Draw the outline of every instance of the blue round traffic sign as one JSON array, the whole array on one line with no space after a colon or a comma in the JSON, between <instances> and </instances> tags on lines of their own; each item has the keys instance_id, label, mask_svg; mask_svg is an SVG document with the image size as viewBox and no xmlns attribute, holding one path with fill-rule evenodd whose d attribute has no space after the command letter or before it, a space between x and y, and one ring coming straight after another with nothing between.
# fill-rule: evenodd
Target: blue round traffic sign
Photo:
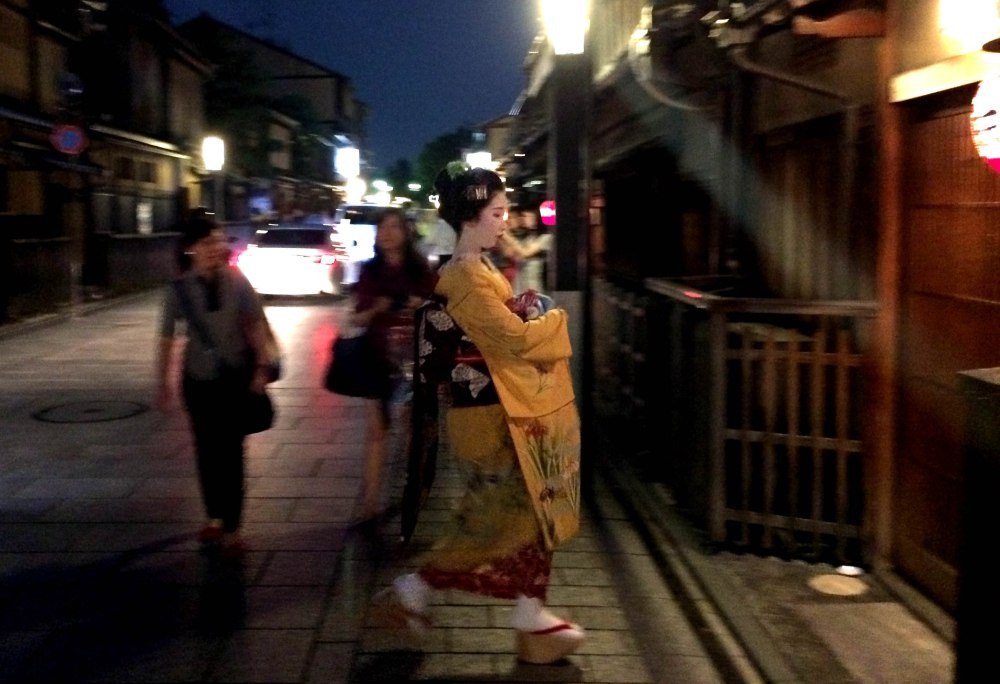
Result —
<instances>
[{"instance_id":1,"label":"blue round traffic sign","mask_svg":"<svg viewBox=\"0 0 1000 684\"><path fill-rule=\"evenodd\" d=\"M51 143L56 150L65 154L74 155L80 154L86 147L88 143L86 136L82 128L76 125L62 124L54 127L50 135L50 139Z\"/></svg>"}]
</instances>

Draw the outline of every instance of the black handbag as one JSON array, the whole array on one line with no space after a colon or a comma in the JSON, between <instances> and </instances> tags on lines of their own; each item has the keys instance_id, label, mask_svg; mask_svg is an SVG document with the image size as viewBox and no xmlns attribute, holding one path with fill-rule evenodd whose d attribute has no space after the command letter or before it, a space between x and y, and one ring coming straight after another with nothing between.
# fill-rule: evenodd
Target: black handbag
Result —
<instances>
[{"instance_id":1,"label":"black handbag","mask_svg":"<svg viewBox=\"0 0 1000 684\"><path fill-rule=\"evenodd\" d=\"M367 335L363 333L358 335L350 336L339 335L332 344L331 357L324 380L324 386L328 391L346 396L371 398L381 396L382 390L379 369Z\"/></svg>"},{"instance_id":2,"label":"black handbag","mask_svg":"<svg viewBox=\"0 0 1000 684\"><path fill-rule=\"evenodd\" d=\"M200 337L203 344L215 357L219 366L218 370L219 380L228 385L237 393L239 407L238 422L243 434L252 434L264 431L272 427L275 413L273 404L267 392L257 393L250 389L253 372L253 359L252 355L247 358L244 364L236 368L230 368L221 363L216 345L206 325L190 301L180 281L174 281L173 285L182 312L189 323L192 331Z\"/></svg>"},{"instance_id":3,"label":"black handbag","mask_svg":"<svg viewBox=\"0 0 1000 684\"><path fill-rule=\"evenodd\" d=\"M241 422L244 434L252 434L265 431L272 427L275 414L272 401L267 393L257 393L249 390L244 393L244 405L241 414Z\"/></svg>"}]
</instances>

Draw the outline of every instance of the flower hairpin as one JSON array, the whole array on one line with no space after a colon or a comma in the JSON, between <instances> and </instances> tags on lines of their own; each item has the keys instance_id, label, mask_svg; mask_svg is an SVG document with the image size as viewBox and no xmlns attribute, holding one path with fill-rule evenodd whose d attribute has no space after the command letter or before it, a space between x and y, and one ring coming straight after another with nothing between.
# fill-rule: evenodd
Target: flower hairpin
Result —
<instances>
[{"instance_id":1,"label":"flower hairpin","mask_svg":"<svg viewBox=\"0 0 1000 684\"><path fill-rule=\"evenodd\" d=\"M467 199L471 201L480 201L488 199L488 190L486 185L473 185L466 188L465 193Z\"/></svg>"},{"instance_id":2,"label":"flower hairpin","mask_svg":"<svg viewBox=\"0 0 1000 684\"><path fill-rule=\"evenodd\" d=\"M457 160L448 163L445 168L450 178L453 180L472 169L466 162Z\"/></svg>"}]
</instances>

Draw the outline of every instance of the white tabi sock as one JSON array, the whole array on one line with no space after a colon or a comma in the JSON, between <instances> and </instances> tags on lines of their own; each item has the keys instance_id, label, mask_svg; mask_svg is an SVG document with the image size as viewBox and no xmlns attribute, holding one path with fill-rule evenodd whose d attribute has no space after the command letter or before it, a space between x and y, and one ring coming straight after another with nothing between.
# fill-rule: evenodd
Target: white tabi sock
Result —
<instances>
[{"instance_id":1,"label":"white tabi sock","mask_svg":"<svg viewBox=\"0 0 1000 684\"><path fill-rule=\"evenodd\" d=\"M511 625L515 630L529 632L547 629L566 622L546 609L540 599L532 598L522 595L518 595L511 617Z\"/></svg>"},{"instance_id":2,"label":"white tabi sock","mask_svg":"<svg viewBox=\"0 0 1000 684\"><path fill-rule=\"evenodd\" d=\"M421 614L426 613L429 596L431 588L417 573L412 573L396 577L393 582L394 588L401 602L406 609Z\"/></svg>"}]
</instances>

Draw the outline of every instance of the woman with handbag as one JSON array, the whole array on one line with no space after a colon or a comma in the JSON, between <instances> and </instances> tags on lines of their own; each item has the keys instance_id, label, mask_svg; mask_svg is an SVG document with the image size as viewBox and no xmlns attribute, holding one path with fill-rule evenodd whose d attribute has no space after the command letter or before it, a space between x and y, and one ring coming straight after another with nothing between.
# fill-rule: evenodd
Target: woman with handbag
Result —
<instances>
[{"instance_id":1,"label":"woman with handbag","mask_svg":"<svg viewBox=\"0 0 1000 684\"><path fill-rule=\"evenodd\" d=\"M416 248L411 228L400 208L388 208L380 216L376 225L375 257L364 265L354 292L354 311L349 321L352 326L366 329L368 379L366 395L366 454L362 481L360 522L373 521L379 514L391 398L401 373L402 355L413 355L410 346L394 344L394 334L401 329L412 331L412 313L433 292L437 279L426 260Z\"/></svg>"},{"instance_id":2,"label":"woman with handbag","mask_svg":"<svg viewBox=\"0 0 1000 684\"><path fill-rule=\"evenodd\" d=\"M431 590L457 589L515 601L511 622L522 661L541 664L552 663L575 651L584 640L583 628L551 614L544 606L554 549L576 534L579 524L579 424L568 364L571 353L566 312L539 301L523 302L513 298L511 285L486 256L504 231L507 202L504 184L496 173L452 161L436 180L441 215L459 234L452 259L442 268L436 294L446 299L443 315L427 312L426 323L443 331L457 327L479 350L466 361L458 357L451 373L452 403L446 416L450 454L467 474L468 489L450 526L424 557L417 572L397 577L389 588L377 595L377 603L391 623L420 634L430 625L429 607ZM433 343L421 333L418 368L423 369L425 356L434 354ZM468 384L464 394L455 392L455 380Z\"/></svg>"},{"instance_id":3,"label":"woman with handbag","mask_svg":"<svg viewBox=\"0 0 1000 684\"><path fill-rule=\"evenodd\" d=\"M177 319L185 319L186 341L182 370L182 394L194 438L200 487L208 521L198 536L203 545L219 545L225 555L240 556L246 549L240 531L244 494L244 435L268 427L273 414L264 388L275 377L268 354L270 330L256 292L240 272L227 266L228 246L223 232L207 214L195 214L183 227L179 258L180 274L167 289L161 316L157 371L158 383L157 405L164 411L172 405L175 391L172 382L173 350ZM249 425L251 420L263 420L265 424Z\"/></svg>"}]
</instances>

